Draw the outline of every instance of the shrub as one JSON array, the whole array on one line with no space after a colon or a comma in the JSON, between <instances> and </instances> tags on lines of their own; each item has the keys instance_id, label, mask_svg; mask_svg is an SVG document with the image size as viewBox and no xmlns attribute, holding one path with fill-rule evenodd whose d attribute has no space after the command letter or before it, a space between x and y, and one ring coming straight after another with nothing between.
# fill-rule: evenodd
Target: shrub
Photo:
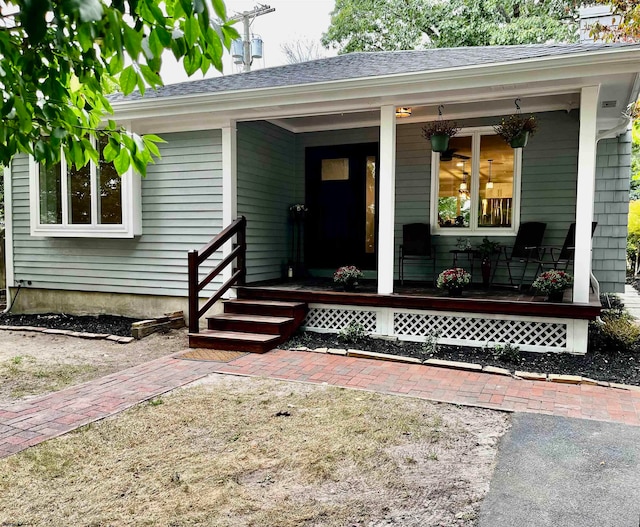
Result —
<instances>
[{"instance_id":1,"label":"shrub","mask_svg":"<svg viewBox=\"0 0 640 527\"><path fill-rule=\"evenodd\" d=\"M427 334L425 340L422 344L420 353L421 357L421 361L424 363L427 359L429 357L437 354L438 350L438 340L440 336L440 331L432 331Z\"/></svg>"},{"instance_id":2,"label":"shrub","mask_svg":"<svg viewBox=\"0 0 640 527\"><path fill-rule=\"evenodd\" d=\"M495 345L492 351L492 354L495 359L505 362L515 364L519 364L521 359L520 354L520 347L507 343L504 345Z\"/></svg>"},{"instance_id":3,"label":"shrub","mask_svg":"<svg viewBox=\"0 0 640 527\"><path fill-rule=\"evenodd\" d=\"M600 320L590 323L589 350L609 354L620 353L629 353L637 351L640 338L640 328L636 323L632 317L625 313L618 316L604 315Z\"/></svg>"},{"instance_id":4,"label":"shrub","mask_svg":"<svg viewBox=\"0 0 640 527\"><path fill-rule=\"evenodd\" d=\"M357 322L353 321L347 325L339 331L338 338L342 341L346 343L356 343L360 342L365 339L367 335L363 325Z\"/></svg>"}]
</instances>

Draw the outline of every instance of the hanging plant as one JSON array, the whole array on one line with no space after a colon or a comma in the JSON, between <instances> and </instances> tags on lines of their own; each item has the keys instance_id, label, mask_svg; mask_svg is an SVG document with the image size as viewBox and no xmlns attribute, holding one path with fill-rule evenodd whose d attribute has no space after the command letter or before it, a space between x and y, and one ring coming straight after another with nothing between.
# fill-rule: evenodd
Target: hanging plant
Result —
<instances>
[{"instance_id":1,"label":"hanging plant","mask_svg":"<svg viewBox=\"0 0 640 527\"><path fill-rule=\"evenodd\" d=\"M448 150L449 138L455 136L460 130L456 122L441 119L443 106L438 107L439 119L429 123L422 128L422 136L426 139L431 141L431 147L433 152L445 152Z\"/></svg>"},{"instance_id":2,"label":"hanging plant","mask_svg":"<svg viewBox=\"0 0 640 527\"><path fill-rule=\"evenodd\" d=\"M536 118L532 115L528 117L523 117L521 113L519 104L520 99L516 99L515 104L516 105L517 113L502 119L499 125L494 126L495 132L500 136L513 148L521 148L525 147L530 136L533 136L537 129L537 123Z\"/></svg>"}]
</instances>

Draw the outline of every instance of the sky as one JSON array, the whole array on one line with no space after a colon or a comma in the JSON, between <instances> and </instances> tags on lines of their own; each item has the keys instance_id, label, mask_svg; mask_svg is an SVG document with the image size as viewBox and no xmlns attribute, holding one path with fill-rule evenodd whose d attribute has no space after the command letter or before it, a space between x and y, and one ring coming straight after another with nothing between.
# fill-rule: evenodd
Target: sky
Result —
<instances>
[{"instance_id":1,"label":"sky","mask_svg":"<svg viewBox=\"0 0 640 527\"><path fill-rule=\"evenodd\" d=\"M266 0L261 2L242 0L226 0L227 12L230 17L236 13L251 10L257 5L265 5L275 8L275 12L265 14L254 19L251 28L253 34L262 38L263 42L263 59L255 59L251 69L258 69L286 64L284 53L280 50L283 43L299 40L315 40L319 42L321 36L328 28L330 21L330 13L334 8L335 0ZM172 56L164 56L162 74L165 84L169 84L189 80L181 65L177 64ZM226 51L224 59L224 74L240 72L240 67L233 64L229 53ZM237 22L235 26L242 34L242 22ZM334 50L326 50L326 56L336 55ZM197 79L202 78L201 73L196 73L190 79ZM213 72L206 77L217 75Z\"/></svg>"}]
</instances>

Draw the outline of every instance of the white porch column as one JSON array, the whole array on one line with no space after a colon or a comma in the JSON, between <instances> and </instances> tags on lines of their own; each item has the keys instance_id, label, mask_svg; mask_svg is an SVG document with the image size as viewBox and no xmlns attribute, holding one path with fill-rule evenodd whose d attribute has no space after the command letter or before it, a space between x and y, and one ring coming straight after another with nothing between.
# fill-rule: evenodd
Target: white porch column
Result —
<instances>
[{"instance_id":1,"label":"white porch column","mask_svg":"<svg viewBox=\"0 0 640 527\"><path fill-rule=\"evenodd\" d=\"M596 122L598 106L599 86L582 87L581 92L577 190L575 244L573 301L579 303L587 303L589 299L591 270L592 266L591 243L591 231L594 209L595 177L596 167L597 127Z\"/></svg>"},{"instance_id":2,"label":"white porch column","mask_svg":"<svg viewBox=\"0 0 640 527\"><path fill-rule=\"evenodd\" d=\"M395 106L382 106L380 112L380 151L378 231L378 266L377 270L378 278L378 294L393 294L394 253L395 187L396 128Z\"/></svg>"},{"instance_id":3,"label":"white porch column","mask_svg":"<svg viewBox=\"0 0 640 527\"><path fill-rule=\"evenodd\" d=\"M225 228L237 218L237 135L236 120L231 120L222 127L222 228ZM232 277L232 266L227 266L220 275L224 283ZM229 255L232 249L232 242L227 242L222 248L223 258ZM231 297L235 293L231 290L226 294Z\"/></svg>"}]
</instances>

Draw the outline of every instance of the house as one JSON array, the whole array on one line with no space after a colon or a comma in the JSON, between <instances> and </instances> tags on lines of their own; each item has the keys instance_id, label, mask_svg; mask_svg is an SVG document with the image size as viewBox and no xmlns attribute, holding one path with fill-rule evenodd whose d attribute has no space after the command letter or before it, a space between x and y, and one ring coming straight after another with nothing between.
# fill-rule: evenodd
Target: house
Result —
<instances>
[{"instance_id":1,"label":"house","mask_svg":"<svg viewBox=\"0 0 640 527\"><path fill-rule=\"evenodd\" d=\"M238 297L305 303L307 329L333 332L356 320L370 333L417 340L437 331L442 342L476 345L511 342L525 350L586 352L588 321L598 315L600 307L596 292L622 292L625 276L625 251L631 143L624 109L639 95L640 44L574 44L485 47L353 54L163 87L156 92L113 99L116 118L137 132L162 135L161 158L144 179L129 173L119 180L107 163L73 172L62 166L46 171L19 156L5 172L8 289L16 311L104 312L143 316L181 309L188 305L187 252L202 247L241 216L246 217L246 253L240 274L248 286L237 289ZM476 246L485 235L505 245L512 244L520 224L535 221L545 223L544 245L562 245L571 222L576 222L574 285L564 304L545 303L542 297L496 296L450 299L432 290L405 295L398 283L398 259L404 224L429 223L437 254L437 272L449 266L459 237ZM305 276L330 276L339 265L361 265L373 285L371 292L342 293L323 289L278 287L300 249ZM496 136L492 126L516 111L515 101L525 115L535 114L540 129L524 149L512 149ZM462 127L447 156L434 153L420 134L424 123L438 119L438 108ZM304 203L310 208L309 217L293 236L288 207ZM432 281L429 266L418 262L405 267L407 281ZM199 294L205 298L234 276L230 265ZM203 265L201 278L233 250L229 241ZM399 107L412 109L410 117L395 117ZM461 206L461 182L467 189ZM592 220L598 225L592 239Z\"/></svg>"}]
</instances>

